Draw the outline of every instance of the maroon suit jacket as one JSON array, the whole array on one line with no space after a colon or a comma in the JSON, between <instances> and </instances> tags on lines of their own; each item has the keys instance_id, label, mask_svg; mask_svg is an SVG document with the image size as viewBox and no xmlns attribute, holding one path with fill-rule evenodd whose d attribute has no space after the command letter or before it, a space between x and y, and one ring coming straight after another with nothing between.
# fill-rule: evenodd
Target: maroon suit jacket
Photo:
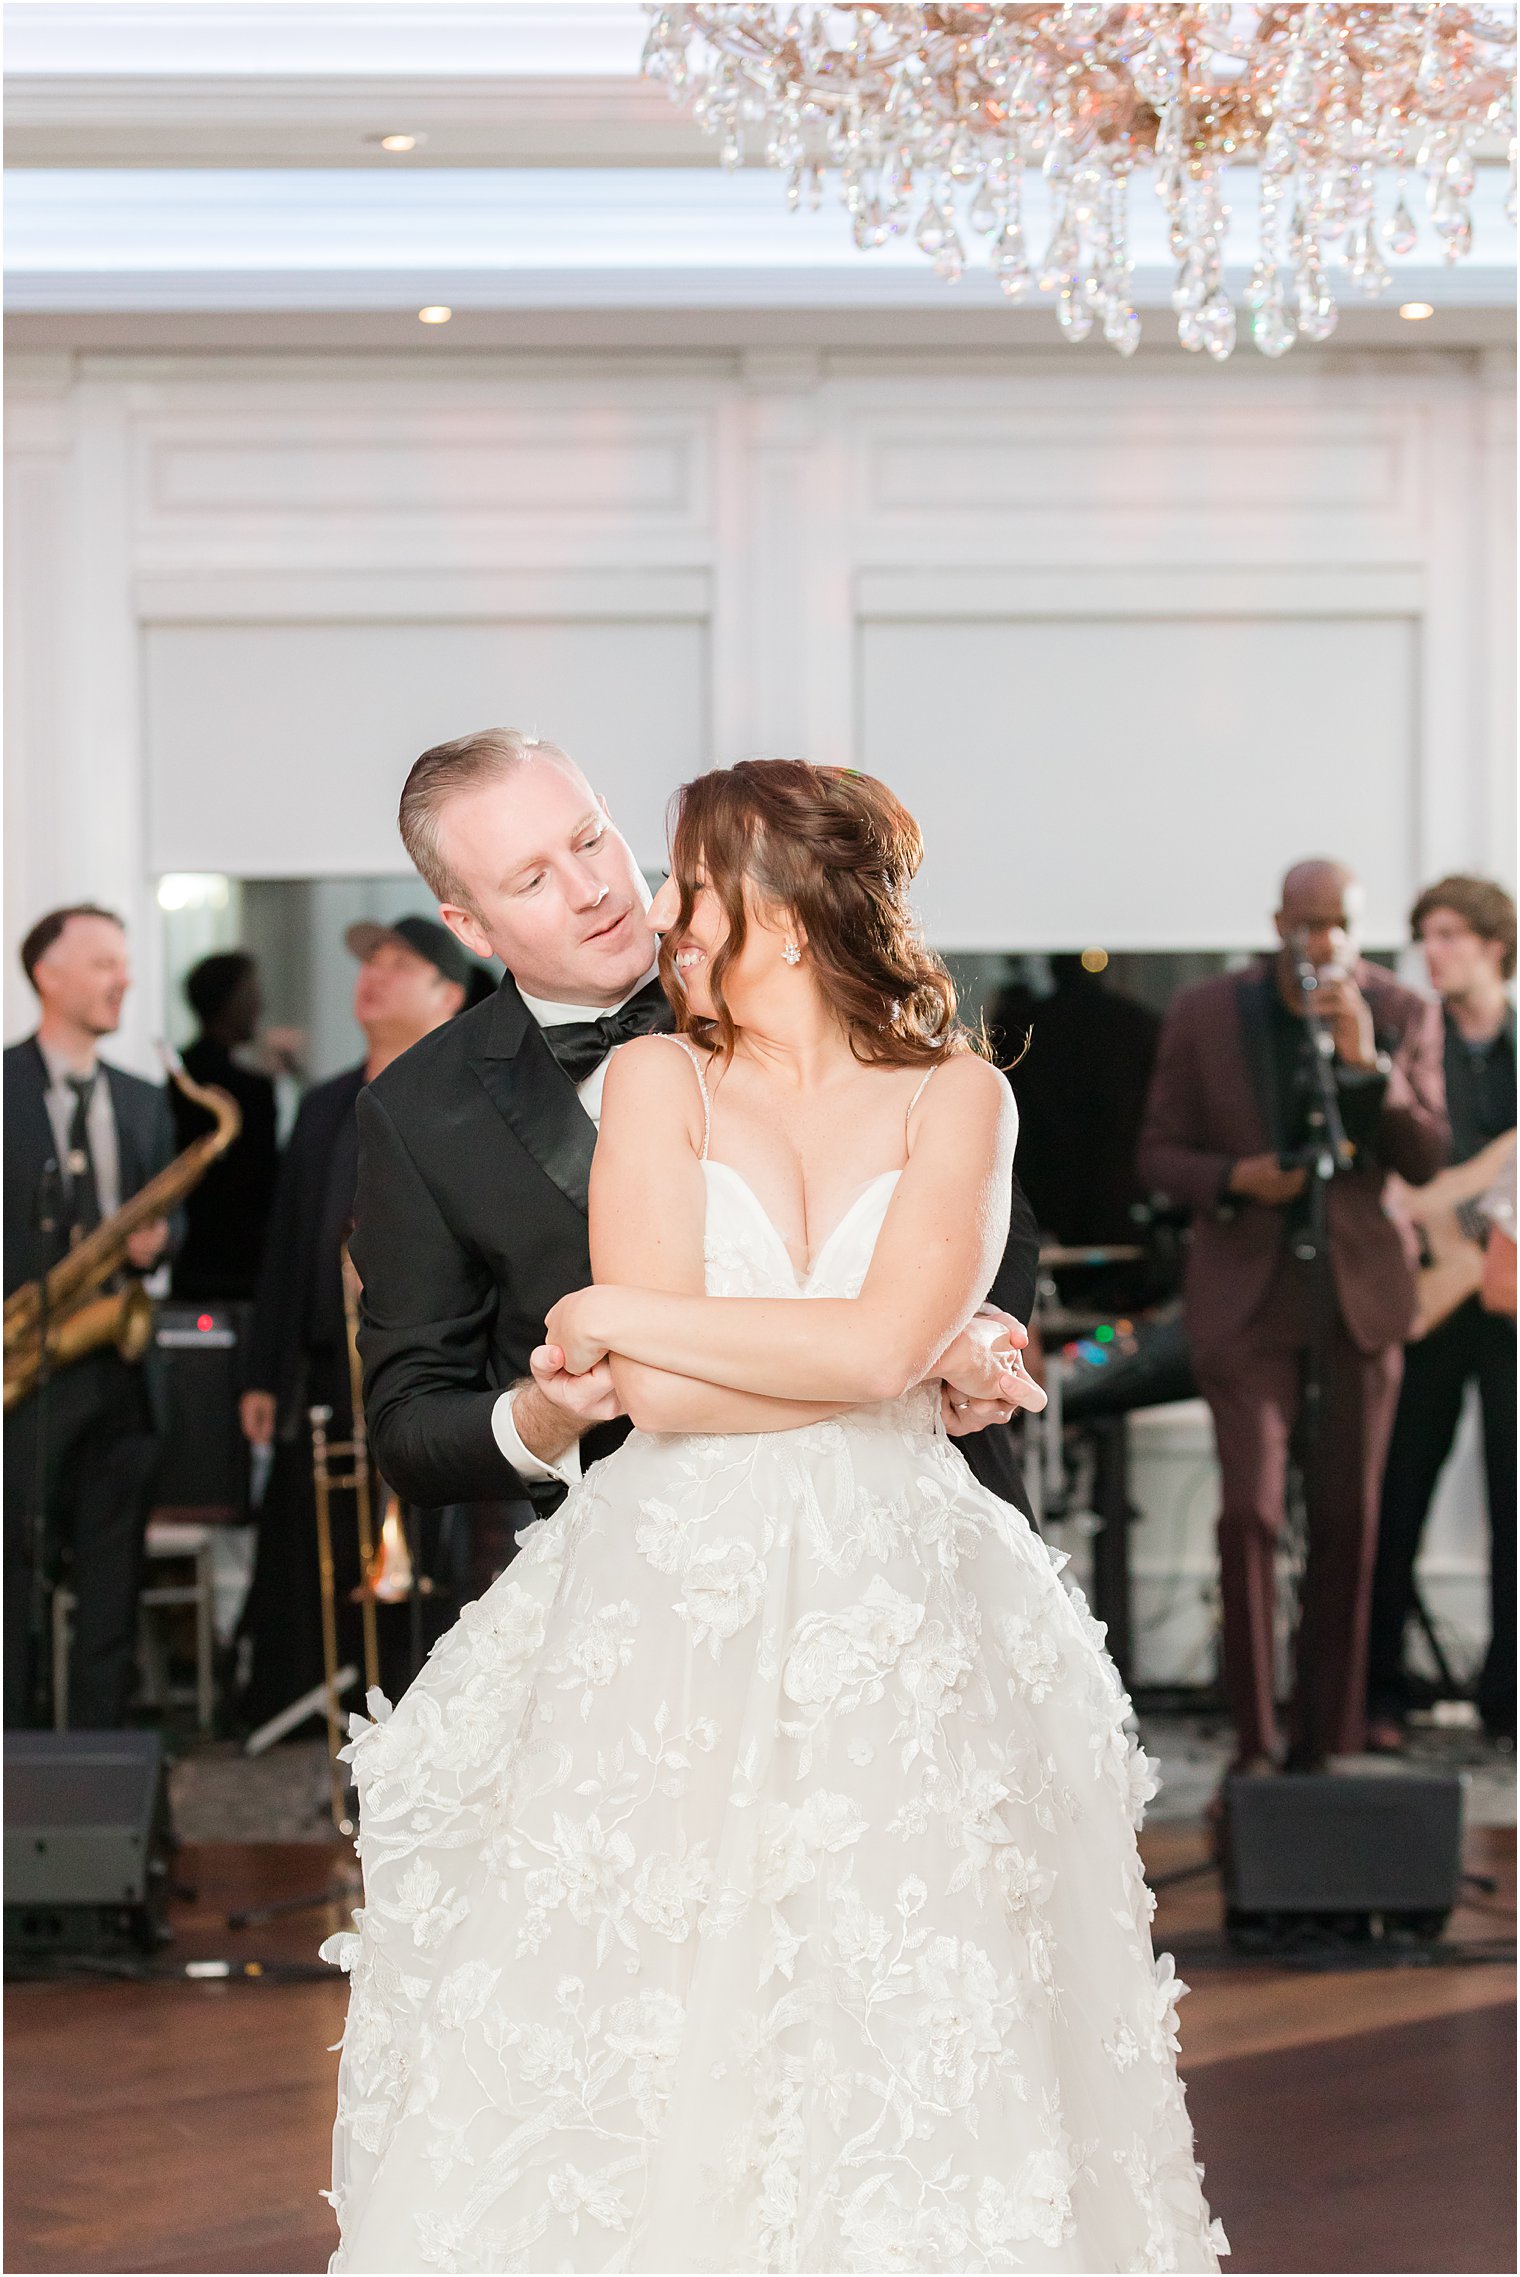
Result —
<instances>
[{"instance_id":1,"label":"maroon suit jacket","mask_svg":"<svg viewBox=\"0 0 1520 2277\"><path fill-rule=\"evenodd\" d=\"M1194 1211L1186 1285L1186 1317L1196 1366L1206 1375L1211 1351L1249 1339L1249 1326L1266 1301L1286 1247L1287 1214L1281 1209L1223 1195L1229 1170L1242 1157L1277 1151L1284 1145L1268 1021L1274 965L1265 959L1247 972L1207 980L1178 993L1165 1021L1139 1145L1138 1166L1143 1182ZM1440 1010L1397 983L1382 968L1360 963L1355 977L1371 1009L1379 1048L1391 1055L1392 1069L1374 1131L1350 1172L1335 1179L1328 1197L1332 1270L1341 1318L1355 1345L1369 1354L1405 1338L1414 1313L1412 1261L1381 1200L1388 1172L1421 1185L1440 1167L1448 1152Z\"/></svg>"}]
</instances>

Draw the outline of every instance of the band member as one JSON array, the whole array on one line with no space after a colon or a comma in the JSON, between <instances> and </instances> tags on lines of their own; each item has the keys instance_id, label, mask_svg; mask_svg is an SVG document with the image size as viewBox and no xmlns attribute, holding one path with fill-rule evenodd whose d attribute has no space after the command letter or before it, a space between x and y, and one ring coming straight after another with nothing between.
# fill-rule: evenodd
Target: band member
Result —
<instances>
[{"instance_id":1,"label":"band member","mask_svg":"<svg viewBox=\"0 0 1520 2277\"><path fill-rule=\"evenodd\" d=\"M476 956L498 955L509 974L492 998L390 1069L359 1101L360 1179L353 1251L364 1285L365 1402L373 1450L387 1480L420 1504L525 1493L540 1511L554 1507L582 1465L614 1447L627 1431L606 1365L572 1377L542 1340L548 1310L589 1278L587 1186L608 1056L620 1041L673 1024L657 980L647 890L630 850L577 766L556 746L496 728L433 748L416 761L403 793L399 825L407 851L440 902L443 919ZM1016 1500L1018 1467L1004 1425L1021 1395L986 1404L946 1391L946 1415L987 1486ZM1012 1234L996 1296L1011 1309L1029 1309L1038 1242L1029 1209L1016 1189Z\"/></svg>"},{"instance_id":2,"label":"band member","mask_svg":"<svg viewBox=\"0 0 1520 2277\"><path fill-rule=\"evenodd\" d=\"M33 1591L39 1502L48 1579L63 1576L75 1597L67 1709L73 1727L109 1730L124 1723L132 1687L141 1552L157 1445L144 1372L106 1347L61 1369L7 1418L5 1428L5 1722L8 1728L51 1719L51 1705L37 1696L46 1600ZM30 929L20 959L42 1009L34 1035L4 1053L4 1266L6 1295L36 1278L167 1166L175 1152L172 1119L163 1091L101 1059L100 1041L116 1031L131 975L121 920L91 904L52 911ZM145 1274L159 1263L169 1243L170 1225L159 1219L128 1236L124 1251L132 1268Z\"/></svg>"},{"instance_id":3,"label":"band member","mask_svg":"<svg viewBox=\"0 0 1520 2277\"><path fill-rule=\"evenodd\" d=\"M257 969L247 952L231 951L204 957L186 977L183 989L201 1030L182 1055L185 1071L201 1084L218 1086L237 1102L242 1116L239 1134L186 1199L186 1237L175 1260L172 1285L175 1297L193 1300L247 1300L253 1297L278 1168L276 1095L272 1078L247 1067L236 1056L257 1034L262 1008ZM175 1090L171 1096L178 1147L186 1148L211 1125L205 1110Z\"/></svg>"},{"instance_id":4,"label":"band member","mask_svg":"<svg viewBox=\"0 0 1520 2277\"><path fill-rule=\"evenodd\" d=\"M1513 1740L1516 1726L1516 1330L1513 1318L1485 1308L1477 1294L1484 1229L1453 1215L1452 1240L1466 1252L1461 1301L1406 1349L1404 1375L1384 1483L1372 1606L1369 1683L1369 1744L1381 1751L1398 1751L1408 1700L1403 1654L1420 1541L1439 1475L1451 1451L1467 1385L1475 1382L1480 1396L1491 1542L1491 1642L1477 1688L1478 1705L1489 1735ZM1413 907L1411 926L1442 1004L1445 1076L1454 1166L1476 1162L1516 1127L1516 1014L1506 989L1516 960L1516 904L1500 886L1476 877L1451 876L1426 890ZM1453 1174L1443 1174L1417 1198L1417 1204L1438 1203ZM1419 1211L1428 1233L1432 1213Z\"/></svg>"},{"instance_id":5,"label":"band member","mask_svg":"<svg viewBox=\"0 0 1520 2277\"><path fill-rule=\"evenodd\" d=\"M1135 1153L1161 1025L1150 1008L1123 992L1091 952L1053 955L1049 960L1053 986L1047 995L1017 983L1002 989L987 1011L998 1060L1006 1068L1020 1111L1019 1174L1041 1227L1064 1245L1100 1245L1134 1240L1131 1208L1143 1198L1135 1177Z\"/></svg>"},{"instance_id":6,"label":"band member","mask_svg":"<svg viewBox=\"0 0 1520 2277\"><path fill-rule=\"evenodd\" d=\"M323 1680L320 1607L308 1409L322 1403L333 1409L332 1435L346 1438L352 1422L341 1253L353 1217L357 1168L356 1103L367 1085L431 1031L454 1018L471 993L472 961L444 925L411 915L388 926L366 922L348 928L346 944L361 963L352 1007L367 1044L363 1061L311 1089L303 1102L282 1162L258 1285L240 1413L244 1435L254 1447L273 1446L273 1461L261 1508L255 1571L240 1630L251 1642L251 1671L241 1705L247 1720L259 1723ZM359 1578L350 1528L335 1534L343 1653L352 1658L358 1626L348 1594Z\"/></svg>"},{"instance_id":7,"label":"band member","mask_svg":"<svg viewBox=\"0 0 1520 2277\"><path fill-rule=\"evenodd\" d=\"M1321 1372L1321 1420L1306 1485L1308 1524L1287 1764L1301 1770L1362 1745L1368 1614L1379 1492L1415 1289L1411 1262L1381 1199L1388 1171L1418 1186L1440 1166L1447 1144L1438 1013L1356 953L1361 889L1344 866L1322 859L1298 864L1285 877L1276 925L1283 948L1245 973L1212 978L1179 993L1165 1021L1139 1154L1145 1180L1194 1212L1185 1312L1195 1371L1213 1414L1220 1469L1224 1679L1236 1731L1237 1769L1271 1769L1280 1755L1274 1684L1274 1555L1283 1529L1288 1456L1311 1355ZM1328 1191L1328 1259L1315 1256L1306 1160L1324 1124L1297 964L1301 953L1318 969L1317 1005L1334 1044L1333 1080L1353 1160Z\"/></svg>"}]
</instances>

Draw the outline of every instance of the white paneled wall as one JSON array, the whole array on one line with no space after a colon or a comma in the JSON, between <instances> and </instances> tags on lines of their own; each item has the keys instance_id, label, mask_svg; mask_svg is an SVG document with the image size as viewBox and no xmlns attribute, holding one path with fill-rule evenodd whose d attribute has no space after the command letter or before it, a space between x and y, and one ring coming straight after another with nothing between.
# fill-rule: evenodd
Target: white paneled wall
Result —
<instances>
[{"instance_id":1,"label":"white paneled wall","mask_svg":"<svg viewBox=\"0 0 1520 2277\"><path fill-rule=\"evenodd\" d=\"M1234 615L1228 578L1214 599L1164 616L1166 576L1134 581L1134 613L1047 614L1050 596L987 596L984 617L942 612L864 615L858 644L862 764L892 783L919 815L932 814L954 784L971 826L931 834L919 897L931 936L967 949L995 950L1011 943L1077 950L1096 939L1135 949L1208 949L1255 939L1284 868L1310 845L1352 850L1369 886L1369 926L1378 940L1399 938L1415 861L1417 620L1408 615Z\"/></svg>"},{"instance_id":2,"label":"white paneled wall","mask_svg":"<svg viewBox=\"0 0 1520 2277\"><path fill-rule=\"evenodd\" d=\"M145 627L144 668L147 852L153 870L216 870L246 877L377 874L404 864L396 832L397 795L411 761L424 746L498 720L539 732L581 756L645 861L654 862L663 847L667 787L707 764L705 610L659 594L660 581L627 573L600 597L599 614L569 614L569 601L539 587L531 616L468 617L430 614L451 605L446 592L418 595L406 617L373 621L153 623Z\"/></svg>"},{"instance_id":3,"label":"white paneled wall","mask_svg":"<svg viewBox=\"0 0 1520 2277\"><path fill-rule=\"evenodd\" d=\"M119 1053L147 1070L163 992L154 881L164 869L349 879L404 868L392 821L403 771L422 743L495 720L535 727L582 754L648 865L660 861L668 793L708 760L790 751L880 768L915 804L930 842L922 899L934 938L952 948L1244 946L1263 938L1277 872L1297 852L1333 849L1363 867L1377 939L1394 942L1418 883L1452 866L1510 874L1514 842L1513 357L1499 352L1328 352L1271 368L1086 358L642 351L637 355L354 357L19 355L10 360L6 454L7 945L50 903L91 895L128 917L139 970ZM1441 1508L1442 1605L1476 1623L1482 1558L1468 1465ZM1208 1570L1207 1510L1191 1488L1185 1542L1140 1542L1155 1620L1181 1619L1167 1578ZM25 1028L32 1005L7 955L6 1035Z\"/></svg>"},{"instance_id":4,"label":"white paneled wall","mask_svg":"<svg viewBox=\"0 0 1520 2277\"><path fill-rule=\"evenodd\" d=\"M165 868L267 875L367 874L402 865L392 823L401 775L420 744L496 718L538 727L584 754L648 863L659 861L668 792L706 759L784 749L880 767L918 807L930 840L923 906L946 947L1242 945L1259 938L1281 864L1308 846L1335 847L1364 867L1377 937L1393 941L1418 882L1456 863L1505 871L1512 841L1512 403L1509 359L1495 353L1363 353L1268 370L1020 359L689 353L632 357L317 358L15 357L8 429L7 865L12 937L47 902L88 891L122 905L152 966L151 880ZM147 971L123 1049L143 1065L158 988ZM7 1032L29 1008L7 970Z\"/></svg>"}]
</instances>

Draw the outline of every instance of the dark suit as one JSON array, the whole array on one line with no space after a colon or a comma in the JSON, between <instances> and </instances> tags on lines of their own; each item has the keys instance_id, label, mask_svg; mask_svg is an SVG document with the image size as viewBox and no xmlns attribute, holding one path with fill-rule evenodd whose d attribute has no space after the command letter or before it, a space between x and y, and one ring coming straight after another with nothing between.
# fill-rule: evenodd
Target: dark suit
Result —
<instances>
[{"instance_id":1,"label":"dark suit","mask_svg":"<svg viewBox=\"0 0 1520 2277\"><path fill-rule=\"evenodd\" d=\"M187 1234L174 1264L173 1289L175 1297L192 1300L249 1300L254 1294L278 1169L276 1098L272 1079L241 1067L223 1045L202 1035L183 1054L184 1069L198 1084L219 1086L235 1099L242 1117L239 1134L223 1155L213 1162L186 1202ZM213 1127L210 1115L176 1090L170 1096L180 1150Z\"/></svg>"},{"instance_id":2,"label":"dark suit","mask_svg":"<svg viewBox=\"0 0 1520 2277\"><path fill-rule=\"evenodd\" d=\"M1140 1145L1141 1176L1194 1213L1186 1286L1186 1317L1195 1371L1213 1414L1222 1480L1220 1528L1225 1680L1242 1757L1274 1752L1274 1553L1283 1523L1287 1463L1312 1327L1312 1270L1291 1251L1289 1212L1227 1195L1230 1170L1243 1157L1280 1151L1289 1138L1272 1045L1274 968L1266 961L1244 974L1211 979L1178 994L1164 1027ZM1310 1489L1310 1541L1302 1589L1291 1749L1299 1761L1360 1747L1362 1735L1368 1611L1378 1497L1414 1294L1412 1262L1380 1199L1388 1171L1421 1184L1439 1167L1447 1147L1439 1012L1376 968L1362 963L1355 974L1392 1067L1387 1079L1341 1077L1346 1117L1359 1141L1354 1168L1334 1180L1328 1197L1330 1265L1335 1304L1327 1341L1323 1420Z\"/></svg>"},{"instance_id":3,"label":"dark suit","mask_svg":"<svg viewBox=\"0 0 1520 2277\"><path fill-rule=\"evenodd\" d=\"M133 1673L141 1549L157 1447L145 1372L106 1349L60 1372L47 1388L45 1498L50 1544L69 1553L76 1606L70 1666L69 1718L76 1728L113 1729L125 1720ZM4 1268L6 1296L56 1259L59 1248L36 1230L38 1191L44 1168L59 1153L46 1106L47 1069L35 1039L5 1051ZM40 1406L35 1394L9 1416L5 1428L5 1721L9 1728L31 1720L33 1672L30 1640L31 1542ZM170 1110L163 1090L102 1061L116 1129L121 1201L129 1200L172 1159L175 1149Z\"/></svg>"},{"instance_id":4,"label":"dark suit","mask_svg":"<svg viewBox=\"0 0 1520 2277\"><path fill-rule=\"evenodd\" d=\"M273 1392L279 1400L281 1433L306 1431L307 1385L311 1352L333 1353L344 1347L346 1335L341 1272L341 1249L353 1212L357 1170L356 1103L365 1084L363 1065L346 1070L310 1090L303 1101L280 1169L266 1233L244 1373L246 1387ZM346 1393L336 1427L347 1428Z\"/></svg>"},{"instance_id":5,"label":"dark suit","mask_svg":"<svg viewBox=\"0 0 1520 2277\"><path fill-rule=\"evenodd\" d=\"M525 1494L539 1512L554 1507L564 1492L557 1484L520 1482L509 1469L492 1436L491 1412L500 1390L524 1375L553 1303L591 1280L587 1210L595 1129L509 978L491 1000L436 1031L389 1066L359 1101L360 1171L354 1255L365 1288L361 1335L369 1432L380 1468L404 1496L424 1503ZM1014 1221L994 1300L1027 1318L1034 1285L1038 1236L1016 1186ZM992 1491L1017 1500L1017 1469L1007 1429L960 1442ZM595 1461L620 1443L630 1426L623 1419L594 1428L580 1443L583 1462Z\"/></svg>"},{"instance_id":6,"label":"dark suit","mask_svg":"<svg viewBox=\"0 0 1520 2277\"><path fill-rule=\"evenodd\" d=\"M340 1253L352 1217L357 1170L355 1107L365 1081L362 1064L315 1086L304 1098L280 1168L266 1235L243 1373L245 1388L273 1393L278 1404L274 1458L260 1510L255 1569L240 1627L252 1641L252 1672L242 1705L250 1721L261 1722L322 1679L323 1665L309 1407L321 1403L333 1408L332 1436L345 1439L352 1422ZM333 1527L340 1607L340 1657L354 1657L358 1636L357 1615L347 1596L358 1577L354 1527L344 1522Z\"/></svg>"}]
</instances>

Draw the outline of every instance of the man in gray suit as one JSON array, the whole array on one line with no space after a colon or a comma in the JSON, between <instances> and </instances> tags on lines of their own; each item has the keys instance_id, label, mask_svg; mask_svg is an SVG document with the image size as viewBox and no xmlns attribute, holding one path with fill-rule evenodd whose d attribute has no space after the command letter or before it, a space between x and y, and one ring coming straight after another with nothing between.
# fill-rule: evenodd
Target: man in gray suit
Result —
<instances>
[{"instance_id":1,"label":"man in gray suit","mask_svg":"<svg viewBox=\"0 0 1520 2277\"><path fill-rule=\"evenodd\" d=\"M46 1513L46 1563L53 1575L66 1554L76 1603L68 1708L72 1726L113 1729L125 1720L132 1681L139 1569L157 1443L142 1371L107 1348L59 1372L47 1389L44 1457L39 1478L40 1399L34 1393L5 1423L5 1725L48 1720L35 1661L33 1559L38 1500ZM4 1052L4 1274L6 1295L33 1278L140 1189L173 1158L173 1126L165 1091L100 1060L99 1042L116 1030L130 975L124 930L115 916L91 904L52 911L30 929L20 955L42 1011L35 1034ZM162 1220L139 1229L126 1244L131 1268L147 1273L160 1261L171 1232Z\"/></svg>"}]
</instances>

